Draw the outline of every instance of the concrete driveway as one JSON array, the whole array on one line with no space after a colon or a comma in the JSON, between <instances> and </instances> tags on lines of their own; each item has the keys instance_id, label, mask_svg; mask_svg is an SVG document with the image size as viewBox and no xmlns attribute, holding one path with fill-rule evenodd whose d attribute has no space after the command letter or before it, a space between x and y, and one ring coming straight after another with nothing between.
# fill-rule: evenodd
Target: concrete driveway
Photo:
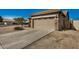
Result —
<instances>
[{"instance_id":1,"label":"concrete driveway","mask_svg":"<svg viewBox=\"0 0 79 59\"><path fill-rule=\"evenodd\" d=\"M26 30L22 30L24 31L21 31L10 33L0 35L0 48L4 48L7 49L5 48L10 49L17 49L22 48L30 44L35 41L48 34L54 30L48 30L50 31L46 30L32 30L28 32Z\"/></svg>"}]
</instances>

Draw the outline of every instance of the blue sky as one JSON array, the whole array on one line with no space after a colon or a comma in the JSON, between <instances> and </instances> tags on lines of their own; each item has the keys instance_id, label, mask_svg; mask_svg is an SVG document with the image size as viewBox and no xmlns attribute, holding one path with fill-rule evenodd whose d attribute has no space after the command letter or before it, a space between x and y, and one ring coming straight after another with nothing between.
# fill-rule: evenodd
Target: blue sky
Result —
<instances>
[{"instance_id":1,"label":"blue sky","mask_svg":"<svg viewBox=\"0 0 79 59\"><path fill-rule=\"evenodd\" d=\"M79 9L68 9L70 18L74 19L72 20L77 20L78 19L79 21Z\"/></svg>"},{"instance_id":2,"label":"blue sky","mask_svg":"<svg viewBox=\"0 0 79 59\"><path fill-rule=\"evenodd\" d=\"M45 10L47 9L0 9L0 16L3 16L5 18L9 18L22 17L27 18L31 16L31 14L38 12L40 12ZM69 13L70 18L76 20L74 19L79 19L79 9L64 9L67 10Z\"/></svg>"},{"instance_id":3,"label":"blue sky","mask_svg":"<svg viewBox=\"0 0 79 59\"><path fill-rule=\"evenodd\" d=\"M4 17L5 18L9 18L22 17L27 18L31 16L31 14L38 12L44 11L46 9L0 9L0 16Z\"/></svg>"}]
</instances>

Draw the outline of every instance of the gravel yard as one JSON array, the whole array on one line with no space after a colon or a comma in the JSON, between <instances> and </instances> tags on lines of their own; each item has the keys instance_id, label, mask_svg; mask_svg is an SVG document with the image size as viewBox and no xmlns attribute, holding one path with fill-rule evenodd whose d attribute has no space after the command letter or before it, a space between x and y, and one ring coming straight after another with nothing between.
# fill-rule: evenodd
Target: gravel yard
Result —
<instances>
[{"instance_id":1,"label":"gravel yard","mask_svg":"<svg viewBox=\"0 0 79 59\"><path fill-rule=\"evenodd\" d=\"M4 33L14 32L14 29L12 29L16 26L8 26L6 27L0 27L0 34L6 34Z\"/></svg>"},{"instance_id":2,"label":"gravel yard","mask_svg":"<svg viewBox=\"0 0 79 59\"><path fill-rule=\"evenodd\" d=\"M10 33L11 32L15 32L14 27L21 26L19 25L15 25L11 26L8 26L0 27L0 34ZM27 26L26 29L28 30Z\"/></svg>"},{"instance_id":3,"label":"gravel yard","mask_svg":"<svg viewBox=\"0 0 79 59\"><path fill-rule=\"evenodd\" d=\"M49 34L35 42L34 42L31 44L25 47L24 49L62 49L60 48L67 49L72 49L79 48L79 31L67 30L69 31L55 31Z\"/></svg>"}]
</instances>

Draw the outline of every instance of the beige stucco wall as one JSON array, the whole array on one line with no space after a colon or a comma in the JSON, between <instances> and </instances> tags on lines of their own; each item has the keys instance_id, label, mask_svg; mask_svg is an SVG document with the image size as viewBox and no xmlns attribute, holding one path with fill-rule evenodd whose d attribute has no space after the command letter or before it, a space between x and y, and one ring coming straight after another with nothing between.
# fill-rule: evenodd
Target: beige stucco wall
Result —
<instances>
[{"instance_id":1,"label":"beige stucco wall","mask_svg":"<svg viewBox=\"0 0 79 59\"><path fill-rule=\"evenodd\" d=\"M68 18L68 14L67 16L63 16L61 12L59 15L59 29L61 30L66 29L70 29L70 22Z\"/></svg>"},{"instance_id":2,"label":"beige stucco wall","mask_svg":"<svg viewBox=\"0 0 79 59\"><path fill-rule=\"evenodd\" d=\"M76 30L79 30L79 20L75 20L77 21L73 21L73 25Z\"/></svg>"},{"instance_id":3,"label":"beige stucco wall","mask_svg":"<svg viewBox=\"0 0 79 59\"><path fill-rule=\"evenodd\" d=\"M58 23L59 27L59 30L62 30L64 27L64 18L61 13L60 15L59 13L59 23L58 21L59 25Z\"/></svg>"},{"instance_id":4,"label":"beige stucco wall","mask_svg":"<svg viewBox=\"0 0 79 59\"><path fill-rule=\"evenodd\" d=\"M30 19L30 27L33 28L33 19Z\"/></svg>"}]
</instances>

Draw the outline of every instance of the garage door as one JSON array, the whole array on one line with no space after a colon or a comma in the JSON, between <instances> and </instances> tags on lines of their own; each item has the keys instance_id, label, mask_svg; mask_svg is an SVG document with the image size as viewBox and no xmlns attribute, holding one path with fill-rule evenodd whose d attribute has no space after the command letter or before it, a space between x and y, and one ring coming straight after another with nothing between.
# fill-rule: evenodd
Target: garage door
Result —
<instances>
[{"instance_id":1,"label":"garage door","mask_svg":"<svg viewBox=\"0 0 79 59\"><path fill-rule=\"evenodd\" d=\"M34 28L36 29L40 29L43 30L41 29L48 30L55 30L55 19L38 19L34 20Z\"/></svg>"}]
</instances>

